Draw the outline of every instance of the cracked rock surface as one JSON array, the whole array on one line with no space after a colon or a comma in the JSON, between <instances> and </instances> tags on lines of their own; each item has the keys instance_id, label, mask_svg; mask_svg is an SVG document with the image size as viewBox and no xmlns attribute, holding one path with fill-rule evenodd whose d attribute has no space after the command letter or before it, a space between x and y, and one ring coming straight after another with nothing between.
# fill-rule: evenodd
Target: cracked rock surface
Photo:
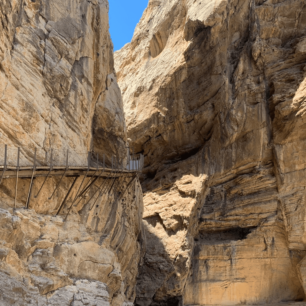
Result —
<instances>
[{"instance_id":1,"label":"cracked rock surface","mask_svg":"<svg viewBox=\"0 0 306 306\"><path fill-rule=\"evenodd\" d=\"M145 166L142 179L144 195L144 225L146 233L146 253L140 266L136 304L141 306L158 305L224 305L277 303L283 301L302 301L305 297L306 206L305 123L306 77L306 4L304 0L168 0L151 0L136 29L132 41L115 54L115 64L119 85L122 90L127 123L128 137L132 139L134 150L145 154Z\"/></svg>"},{"instance_id":2,"label":"cracked rock surface","mask_svg":"<svg viewBox=\"0 0 306 306\"><path fill-rule=\"evenodd\" d=\"M98 187L89 192L84 201L73 207L69 215L67 213L72 201L56 217L53 212L38 214L39 208L31 209L18 208L14 210L10 207L0 208L0 305L26 305L39 305L43 306L56 305L127 306L134 301L138 264L142 255L141 233L142 199L142 194L139 182L134 179L130 185L127 180L120 182L122 186L118 187L122 194L120 199L108 194L102 195L95 203L93 208L93 201L87 202L89 198ZM77 191L73 191L72 199Z\"/></svg>"},{"instance_id":3,"label":"cracked rock surface","mask_svg":"<svg viewBox=\"0 0 306 306\"><path fill-rule=\"evenodd\" d=\"M79 1L63 0L0 0L0 134L1 152L5 143L11 147L21 146L21 158L24 164L27 160L32 163L34 148L38 149L37 156L41 164L50 163L46 158L46 153L53 149L54 164L64 165L67 149L70 153L70 165L87 165L87 152L93 149L102 156L105 152L107 163L115 153L121 161L125 159L125 148L126 132L121 95L113 68L113 48L108 29L108 0ZM9 151L9 161L16 163L16 149Z\"/></svg>"},{"instance_id":4,"label":"cracked rock surface","mask_svg":"<svg viewBox=\"0 0 306 306\"><path fill-rule=\"evenodd\" d=\"M110 166L113 154L117 156L115 165L124 165L126 158L126 130L121 93L114 74L113 48L109 33L107 0L0 0L0 167L4 161L4 144L8 144L8 166L16 166L17 156L17 147L21 147L20 166L32 166L34 153L37 148L37 166L51 165L51 155L54 167L66 165L67 150L69 153L69 166L87 166L88 152L92 150L99 154L100 162L105 154L106 166ZM120 179L102 178L102 166L95 172L101 176L96 180L81 175L75 178L64 175L60 177L36 177L33 171L33 181L20 177L16 185L16 178L5 178L0 185L0 306L131 306L134 301L138 266L142 253L141 217L143 212L141 188L137 177L120 177ZM24 209L29 195L29 209Z\"/></svg>"}]
</instances>

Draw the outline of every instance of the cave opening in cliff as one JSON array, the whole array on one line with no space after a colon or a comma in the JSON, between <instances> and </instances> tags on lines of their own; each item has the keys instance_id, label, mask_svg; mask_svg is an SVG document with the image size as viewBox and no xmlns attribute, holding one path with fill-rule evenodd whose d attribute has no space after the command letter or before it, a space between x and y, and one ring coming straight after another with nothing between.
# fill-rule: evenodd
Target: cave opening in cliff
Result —
<instances>
[{"instance_id":1,"label":"cave opening in cliff","mask_svg":"<svg viewBox=\"0 0 306 306\"><path fill-rule=\"evenodd\" d=\"M153 298L153 301L150 306L183 306L183 301L182 296L177 296L173 297L170 297L161 301L155 301ZM141 306L137 304L136 304L136 306Z\"/></svg>"},{"instance_id":2,"label":"cave opening in cliff","mask_svg":"<svg viewBox=\"0 0 306 306\"><path fill-rule=\"evenodd\" d=\"M247 239L248 235L253 232L253 230L257 228L258 227L249 227L245 228L237 227L232 227L234 228L223 229L225 230L209 231L200 231L200 233L197 239L199 241L202 243L215 243L227 241L235 241Z\"/></svg>"}]
</instances>

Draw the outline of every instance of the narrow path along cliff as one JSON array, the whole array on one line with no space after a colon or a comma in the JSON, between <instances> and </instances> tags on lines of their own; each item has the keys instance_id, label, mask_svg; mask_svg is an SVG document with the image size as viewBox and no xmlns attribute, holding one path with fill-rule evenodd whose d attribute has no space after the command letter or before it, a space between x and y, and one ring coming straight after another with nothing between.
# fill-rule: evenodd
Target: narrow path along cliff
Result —
<instances>
[{"instance_id":1,"label":"narrow path along cliff","mask_svg":"<svg viewBox=\"0 0 306 306\"><path fill-rule=\"evenodd\" d=\"M114 54L109 31L108 17L109 5L107 0L0 0L0 306L196 306L245 305L306 306L306 128L305 124L306 82L306 0L151 0L135 30L132 41Z\"/></svg>"},{"instance_id":2,"label":"narrow path along cliff","mask_svg":"<svg viewBox=\"0 0 306 306\"><path fill-rule=\"evenodd\" d=\"M69 306L74 305L111 306L132 305L135 299L138 264L143 254L141 221L143 212L142 193L138 178L140 159L129 154L121 93L116 80L113 63L113 48L109 33L107 0L78 1L70 0L0 0L0 194L0 306L31 306Z\"/></svg>"}]
</instances>

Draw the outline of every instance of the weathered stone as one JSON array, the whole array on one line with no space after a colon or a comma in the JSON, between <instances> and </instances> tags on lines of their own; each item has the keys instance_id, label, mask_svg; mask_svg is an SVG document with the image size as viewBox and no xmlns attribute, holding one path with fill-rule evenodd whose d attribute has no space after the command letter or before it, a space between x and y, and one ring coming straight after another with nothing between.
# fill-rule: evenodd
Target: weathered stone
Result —
<instances>
[{"instance_id":1,"label":"weathered stone","mask_svg":"<svg viewBox=\"0 0 306 306\"><path fill-rule=\"evenodd\" d=\"M125 302L133 301L135 297L135 286L142 246L138 238L141 234L142 194L138 181L134 179L134 184L129 185L131 180L121 181L121 186L116 186L123 196L119 199L114 198L110 195L101 197L91 209L94 201L87 202L87 197L65 217L69 206L64 208L63 213L56 217L48 215L37 214L34 210L17 209L11 214L8 210L0 209L0 224L1 228L0 251L0 274L6 273L0 277L0 282L7 280L9 288L4 287L5 294L1 291L0 297L6 301L6 296L10 297L12 303L4 305L18 305L20 299L28 297L36 301L43 300L47 297L50 305L58 305L61 296L65 296L63 303L79 305L121 305ZM96 286L106 287L107 296L100 300L98 293L93 292L89 294L86 288ZM85 289L72 287L76 279L84 279ZM22 294L14 294L20 286ZM76 287L83 285L77 282ZM127 192L123 192L128 188Z\"/></svg>"},{"instance_id":2,"label":"weathered stone","mask_svg":"<svg viewBox=\"0 0 306 306\"><path fill-rule=\"evenodd\" d=\"M217 305L271 303L304 299L304 263L299 264L306 252L305 219L305 158L304 105L306 95L305 70L306 4L302 0L263 1L217 0L157 1L151 0L135 30L132 41L115 54L115 63L119 84L122 90L129 137L136 152L143 152L145 159L142 181L144 193L144 223L147 233L145 260L141 264L137 292L137 305Z\"/></svg>"},{"instance_id":3,"label":"weathered stone","mask_svg":"<svg viewBox=\"0 0 306 306\"><path fill-rule=\"evenodd\" d=\"M0 24L0 95L1 111L0 130L1 134L0 143L9 145L9 162L16 164L16 146L20 146L22 150L21 159L23 163L32 161L35 147L37 151L39 163L46 164L46 153L53 149L54 164L64 164L67 150L70 151L70 165L87 165L87 152L93 149L101 156L105 153L108 164L112 155L116 154L122 162L126 157L125 144L126 137L121 94L116 82L113 67L113 48L108 29L108 0L90 1L66 1L54 0L50 1L40 0L13 1L1 0Z\"/></svg>"},{"instance_id":4,"label":"weathered stone","mask_svg":"<svg viewBox=\"0 0 306 306\"><path fill-rule=\"evenodd\" d=\"M127 157L126 144L126 130L121 93L114 74L113 47L109 33L107 0L76 1L72 0L0 0L0 167L4 161L4 144L8 144L8 166L17 166L17 147L21 148L20 165L33 165L34 150L37 149L37 165L50 165L51 148L53 152L53 166L66 166L66 157L69 150L69 166L87 166L89 150L98 153L101 162L104 154L107 167L111 164L112 156L116 154L116 166L124 165ZM141 239L142 192L137 178L104 179L100 178L79 198L75 201L78 192L90 183L91 178L78 177L65 205L61 206L75 179L70 177L57 177L39 178L35 177L32 186L29 179L19 179L17 187L18 194L14 203L16 178L4 179L0 186L0 304L20 306L74 305L117 306L132 303L135 298L135 284L142 250ZM32 191L29 203L28 198L30 187ZM28 202L30 209L24 209ZM92 166L96 166L92 159Z\"/></svg>"}]
</instances>

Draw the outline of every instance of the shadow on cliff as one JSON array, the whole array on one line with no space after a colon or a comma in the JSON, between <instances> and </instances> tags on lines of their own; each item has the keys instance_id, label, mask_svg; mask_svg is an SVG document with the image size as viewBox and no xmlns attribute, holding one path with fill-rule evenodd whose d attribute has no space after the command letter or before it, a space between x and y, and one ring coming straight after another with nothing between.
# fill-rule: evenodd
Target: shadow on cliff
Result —
<instances>
[{"instance_id":1,"label":"shadow on cliff","mask_svg":"<svg viewBox=\"0 0 306 306\"><path fill-rule=\"evenodd\" d=\"M161 238L157 236L153 233L153 230L158 232L165 231L162 220L159 215L150 217L143 220L143 244L145 247L145 253L139 267L136 290L136 299L134 304L137 306L183 306L181 293L178 287L177 273L174 267L173 261L170 257L162 242ZM170 296L169 292L169 288L173 289ZM164 238L166 238L167 233L164 233Z\"/></svg>"},{"instance_id":2,"label":"shadow on cliff","mask_svg":"<svg viewBox=\"0 0 306 306\"><path fill-rule=\"evenodd\" d=\"M143 192L147 194L145 201L147 207L143 221L143 237L145 248L145 254L139 266L137 285L137 297L134 305L143 306L162 306L166 305L175 306L183 305L183 300L182 296L187 278L189 277L190 269L190 261L192 257L194 242L193 238L197 227L196 225L206 191L206 176L202 176L203 172L203 160L201 151L189 157L174 164L163 165L165 167L155 174L154 178L149 178L142 184L143 188Z\"/></svg>"}]
</instances>

